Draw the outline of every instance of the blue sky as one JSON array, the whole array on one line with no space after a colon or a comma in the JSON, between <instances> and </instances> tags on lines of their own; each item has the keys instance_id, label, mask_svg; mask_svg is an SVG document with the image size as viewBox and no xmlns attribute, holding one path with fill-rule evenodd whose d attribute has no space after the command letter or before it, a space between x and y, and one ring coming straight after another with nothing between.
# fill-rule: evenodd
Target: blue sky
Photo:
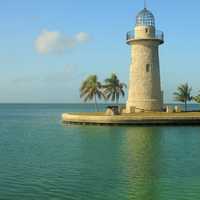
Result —
<instances>
[{"instance_id":1,"label":"blue sky","mask_svg":"<svg viewBox=\"0 0 200 200\"><path fill-rule=\"evenodd\" d=\"M0 49L0 70L1 74L0 85L1 96L0 102L48 102L52 103L61 102L80 102L79 95L80 82L90 74L97 74L102 81L113 72L117 73L120 79L128 83L130 58L130 50L125 41L126 32L133 29L136 15L143 7L143 0L137 0L110 1L72 0L43 1L35 0L22 0L14 1L9 0L1 2L0 22L1 26ZM165 35L165 43L160 49L160 56L162 87L165 93L165 99L168 103L173 101L172 95L178 84L188 81L193 87L195 95L200 88L200 62L199 58L200 46L200 14L199 10L200 6L200 1L195 0L191 1L171 0L167 1L147 0L147 7L152 11L156 18L157 29L164 31Z\"/></svg>"}]
</instances>

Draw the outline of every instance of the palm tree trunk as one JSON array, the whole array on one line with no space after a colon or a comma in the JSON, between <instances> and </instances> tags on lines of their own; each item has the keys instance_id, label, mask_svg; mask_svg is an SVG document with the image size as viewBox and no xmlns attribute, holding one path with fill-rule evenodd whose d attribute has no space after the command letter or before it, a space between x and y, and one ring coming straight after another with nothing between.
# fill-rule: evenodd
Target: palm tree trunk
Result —
<instances>
[{"instance_id":1,"label":"palm tree trunk","mask_svg":"<svg viewBox=\"0 0 200 200\"><path fill-rule=\"evenodd\" d=\"M116 106L118 106L119 102L119 100L117 92L115 94L116 102Z\"/></svg>"},{"instance_id":2,"label":"palm tree trunk","mask_svg":"<svg viewBox=\"0 0 200 200\"><path fill-rule=\"evenodd\" d=\"M185 101L185 112L187 112L187 101Z\"/></svg>"},{"instance_id":3,"label":"palm tree trunk","mask_svg":"<svg viewBox=\"0 0 200 200\"><path fill-rule=\"evenodd\" d=\"M116 98L116 105L119 106L119 99Z\"/></svg>"},{"instance_id":4,"label":"palm tree trunk","mask_svg":"<svg viewBox=\"0 0 200 200\"><path fill-rule=\"evenodd\" d=\"M98 112L97 99L96 94L95 97L95 110Z\"/></svg>"}]
</instances>

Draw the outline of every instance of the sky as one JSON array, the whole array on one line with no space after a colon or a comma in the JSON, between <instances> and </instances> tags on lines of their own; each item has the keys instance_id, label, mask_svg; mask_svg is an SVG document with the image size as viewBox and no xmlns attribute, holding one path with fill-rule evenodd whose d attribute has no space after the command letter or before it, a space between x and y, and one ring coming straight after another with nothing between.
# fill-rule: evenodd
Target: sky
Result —
<instances>
[{"instance_id":1,"label":"sky","mask_svg":"<svg viewBox=\"0 0 200 200\"><path fill-rule=\"evenodd\" d=\"M1 76L0 83L0 103L60 103L81 102L79 95L79 90L81 82L90 74L97 74L101 82L113 72L117 74L121 81L128 83L129 76L130 54L130 48L126 43L125 37L127 32L134 29L135 21L135 17L140 10L143 9L143 0L118 0L120 1L108 0L95 1L89 0L47 0L19 0L15 1L11 0L1 1L0 14L0 23L1 27L0 40L0 72ZM160 47L160 62L162 86L166 102L173 102L173 93L178 85L187 81L193 88L193 95L197 94L200 89L200 19L200 0L187 1L177 0L160 1L156 0L147 0L147 6L153 13L156 19L156 28L163 31L165 35L165 44ZM126 98L121 100L125 102Z\"/></svg>"}]
</instances>

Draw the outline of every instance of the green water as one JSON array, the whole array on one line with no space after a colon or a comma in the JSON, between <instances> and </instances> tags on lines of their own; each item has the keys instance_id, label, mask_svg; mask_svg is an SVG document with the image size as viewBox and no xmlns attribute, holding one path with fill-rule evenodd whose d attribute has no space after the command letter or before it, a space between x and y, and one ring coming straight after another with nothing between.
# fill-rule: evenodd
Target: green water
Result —
<instances>
[{"instance_id":1,"label":"green water","mask_svg":"<svg viewBox=\"0 0 200 200\"><path fill-rule=\"evenodd\" d=\"M196 200L200 199L200 127L125 127L110 127L86 126L64 125L60 122L60 116L62 112L76 111L90 111L92 107L80 105L6 105L0 104L0 199L5 200L65 200L129 200L133 199L140 200Z\"/></svg>"}]
</instances>

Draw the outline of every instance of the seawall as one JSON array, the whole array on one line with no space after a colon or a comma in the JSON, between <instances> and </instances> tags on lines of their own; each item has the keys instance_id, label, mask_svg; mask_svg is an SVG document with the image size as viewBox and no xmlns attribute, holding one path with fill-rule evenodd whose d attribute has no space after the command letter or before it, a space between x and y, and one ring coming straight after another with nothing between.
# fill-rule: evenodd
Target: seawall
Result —
<instances>
[{"instance_id":1,"label":"seawall","mask_svg":"<svg viewBox=\"0 0 200 200\"><path fill-rule=\"evenodd\" d=\"M62 114L62 122L71 124L81 124L85 125L89 124L100 125L200 125L200 112L177 113L160 113L154 112L156 113L137 113L133 114L115 115L113 116L109 115L105 115L105 113L66 113Z\"/></svg>"}]
</instances>

